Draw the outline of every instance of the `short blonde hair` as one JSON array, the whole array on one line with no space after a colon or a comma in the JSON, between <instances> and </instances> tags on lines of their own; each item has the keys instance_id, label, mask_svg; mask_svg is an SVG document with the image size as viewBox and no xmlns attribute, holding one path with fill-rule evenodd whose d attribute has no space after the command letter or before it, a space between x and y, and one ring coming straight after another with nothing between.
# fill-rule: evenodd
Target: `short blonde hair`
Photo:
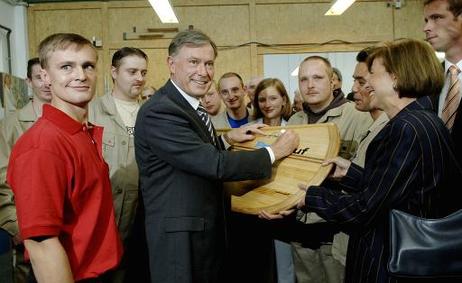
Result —
<instances>
[{"instance_id":1,"label":"short blonde hair","mask_svg":"<svg viewBox=\"0 0 462 283\"><path fill-rule=\"evenodd\" d=\"M333 78L334 71L332 66L330 62L327 58L321 56L313 55L314 56L309 56L304 59L300 64L299 66L308 61L313 61L317 60L323 62L326 68L326 72L328 76L329 80ZM341 80L340 76L339 79Z\"/></svg>"},{"instance_id":2,"label":"short blonde hair","mask_svg":"<svg viewBox=\"0 0 462 283\"><path fill-rule=\"evenodd\" d=\"M90 41L82 36L77 34L71 33L57 33L49 36L42 41L39 45L39 56L41 67L44 69L48 67L48 59L51 53L57 50L66 50L69 46L74 45L78 51L85 46L91 47L94 51L97 57L96 50Z\"/></svg>"},{"instance_id":3,"label":"short blonde hair","mask_svg":"<svg viewBox=\"0 0 462 283\"><path fill-rule=\"evenodd\" d=\"M242 77L238 74L234 72L228 72L224 74L223 74L218 81L218 86L217 90L220 90L221 88L221 83L223 79L234 77L238 78L240 82L241 87L244 88L244 85Z\"/></svg>"},{"instance_id":4,"label":"short blonde hair","mask_svg":"<svg viewBox=\"0 0 462 283\"><path fill-rule=\"evenodd\" d=\"M423 41L411 39L400 39L390 42L386 42L373 51L366 61L370 71L370 69L374 60L380 57L387 72L395 75L397 79L397 83L395 87L400 97L405 97L416 98L428 95L438 95L441 91L444 85L444 73L443 68L430 45Z\"/></svg>"}]
</instances>

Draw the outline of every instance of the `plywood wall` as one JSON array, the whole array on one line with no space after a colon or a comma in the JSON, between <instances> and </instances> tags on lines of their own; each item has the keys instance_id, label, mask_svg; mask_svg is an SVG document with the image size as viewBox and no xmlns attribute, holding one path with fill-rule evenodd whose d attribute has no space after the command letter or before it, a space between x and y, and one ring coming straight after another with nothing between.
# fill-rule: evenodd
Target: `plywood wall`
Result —
<instances>
[{"instance_id":1,"label":"plywood wall","mask_svg":"<svg viewBox=\"0 0 462 283\"><path fill-rule=\"evenodd\" d=\"M407 0L401 10L386 6L388 1L358 1L341 16L322 16L330 5L330 0L221 0L172 0L173 6L180 21L179 30L186 29L190 25L205 32L215 41L219 48L219 54L216 64L216 78L228 71L238 72L245 78L263 73L263 55L277 53L294 53L340 51L355 51L367 46L381 41L404 37L423 38L422 27L423 23L422 0ZM124 40L123 32L142 32L147 28L163 27L147 1L80 2L45 4L33 4L28 9L29 47L31 55L36 55L36 48L41 40L54 32L74 32L79 33L90 39L94 37L103 42L99 50L99 70L98 95L111 86L110 69L110 59L115 50L124 46L133 46L143 49L149 56L148 84L159 87L166 81L169 75L166 63L167 47L173 34L166 33L163 38L152 38Z\"/></svg>"}]
</instances>

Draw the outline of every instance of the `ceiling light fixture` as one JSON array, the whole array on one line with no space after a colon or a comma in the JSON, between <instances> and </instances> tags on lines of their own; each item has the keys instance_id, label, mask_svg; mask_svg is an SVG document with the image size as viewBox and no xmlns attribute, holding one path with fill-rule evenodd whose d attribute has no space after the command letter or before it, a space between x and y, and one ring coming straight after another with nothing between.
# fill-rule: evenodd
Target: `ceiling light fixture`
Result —
<instances>
[{"instance_id":1,"label":"ceiling light fixture","mask_svg":"<svg viewBox=\"0 0 462 283\"><path fill-rule=\"evenodd\" d=\"M329 16L336 15L340 15L353 4L356 0L337 0L331 7L324 15Z\"/></svg>"},{"instance_id":2,"label":"ceiling light fixture","mask_svg":"<svg viewBox=\"0 0 462 283\"><path fill-rule=\"evenodd\" d=\"M171 5L168 0L149 0L149 2L157 14L160 19L162 23L179 23L179 22L175 14Z\"/></svg>"}]
</instances>

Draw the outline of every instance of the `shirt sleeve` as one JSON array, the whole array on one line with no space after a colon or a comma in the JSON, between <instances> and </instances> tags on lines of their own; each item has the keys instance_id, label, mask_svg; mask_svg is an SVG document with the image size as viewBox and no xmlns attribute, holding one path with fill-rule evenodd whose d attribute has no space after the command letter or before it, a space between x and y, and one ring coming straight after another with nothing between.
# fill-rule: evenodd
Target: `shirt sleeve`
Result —
<instances>
[{"instance_id":1,"label":"shirt sleeve","mask_svg":"<svg viewBox=\"0 0 462 283\"><path fill-rule=\"evenodd\" d=\"M33 149L19 155L12 157L8 171L8 182L11 186L15 195L19 226L22 238L26 239L39 236L55 236L59 235L62 226L64 214L64 205L66 197L66 191L68 187L68 174L65 161L52 153L38 149Z\"/></svg>"},{"instance_id":2,"label":"shirt sleeve","mask_svg":"<svg viewBox=\"0 0 462 283\"><path fill-rule=\"evenodd\" d=\"M313 186L308 189L305 200L305 210L315 212L325 219L329 221L345 224L357 224L366 225L402 198L406 194L406 190L419 173L421 151L416 135L411 126L404 126L391 129L387 139L375 145L375 154L369 163L365 165L364 170L360 167L353 164L341 182L343 186L357 187L348 194L322 186Z\"/></svg>"},{"instance_id":3,"label":"shirt sleeve","mask_svg":"<svg viewBox=\"0 0 462 283\"><path fill-rule=\"evenodd\" d=\"M265 146L267 147L264 147L267 151L269 155L271 162L272 165L275 161L275 156L273 151L270 146ZM226 140L224 137L224 135L221 135L220 137L223 143L225 149L228 150L231 146Z\"/></svg>"}]
</instances>

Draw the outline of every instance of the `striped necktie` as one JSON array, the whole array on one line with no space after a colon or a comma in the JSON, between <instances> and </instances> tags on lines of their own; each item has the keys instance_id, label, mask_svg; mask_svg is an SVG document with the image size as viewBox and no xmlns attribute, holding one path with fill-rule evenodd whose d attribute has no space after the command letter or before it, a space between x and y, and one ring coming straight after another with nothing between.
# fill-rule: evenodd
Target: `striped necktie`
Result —
<instances>
[{"instance_id":1,"label":"striped necktie","mask_svg":"<svg viewBox=\"0 0 462 283\"><path fill-rule=\"evenodd\" d=\"M215 137L212 123L210 118L208 114L203 106L199 104L199 105L196 111L201 119L204 123L208 131L210 137L213 142L214 145L215 143Z\"/></svg>"},{"instance_id":2,"label":"striped necktie","mask_svg":"<svg viewBox=\"0 0 462 283\"><path fill-rule=\"evenodd\" d=\"M455 66L453 65L449 67L448 72L450 76L450 85L445 101L442 113L442 119L448 129L451 130L456 116L461 96L460 93L460 80L458 79L458 75L461 71Z\"/></svg>"}]
</instances>

